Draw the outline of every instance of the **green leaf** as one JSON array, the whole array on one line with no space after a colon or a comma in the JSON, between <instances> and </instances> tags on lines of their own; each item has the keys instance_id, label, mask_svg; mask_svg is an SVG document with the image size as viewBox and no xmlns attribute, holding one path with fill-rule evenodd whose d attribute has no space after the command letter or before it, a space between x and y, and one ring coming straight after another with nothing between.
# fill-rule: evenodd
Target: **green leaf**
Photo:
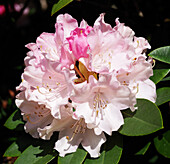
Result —
<instances>
[{"instance_id":1,"label":"green leaf","mask_svg":"<svg viewBox=\"0 0 170 164\"><path fill-rule=\"evenodd\" d=\"M161 139L160 140L159 136L154 139L154 143L157 150L157 151L165 157L170 158L170 130L169 130L163 134Z\"/></svg>"},{"instance_id":2,"label":"green leaf","mask_svg":"<svg viewBox=\"0 0 170 164\"><path fill-rule=\"evenodd\" d=\"M15 157L21 155L23 151L35 141L34 137L33 139L31 135L27 134L24 132L23 134L19 134L21 135L17 138L18 139L14 141L7 149L4 154L5 157Z\"/></svg>"},{"instance_id":3,"label":"green leaf","mask_svg":"<svg viewBox=\"0 0 170 164\"><path fill-rule=\"evenodd\" d=\"M163 128L163 122L161 113L158 107L153 103L148 100L144 99L137 99L137 104L138 108L136 112L132 112L129 110L122 111L123 115L127 117L124 120L124 125L120 128L119 132L124 135L131 136L140 136L149 134L154 132Z\"/></svg>"},{"instance_id":4,"label":"green leaf","mask_svg":"<svg viewBox=\"0 0 170 164\"><path fill-rule=\"evenodd\" d=\"M113 133L113 135L108 137L107 140L107 141L104 145L103 151L102 152L99 158L96 159L92 158L94 159L87 158L84 163L85 164L117 164L119 161L122 154L123 140L122 136L116 133Z\"/></svg>"},{"instance_id":5,"label":"green leaf","mask_svg":"<svg viewBox=\"0 0 170 164\"><path fill-rule=\"evenodd\" d=\"M155 59L160 61L163 62L170 64L170 46L165 46L167 47L162 47L154 50L148 55Z\"/></svg>"},{"instance_id":6,"label":"green leaf","mask_svg":"<svg viewBox=\"0 0 170 164\"><path fill-rule=\"evenodd\" d=\"M8 148L5 152L4 155L6 157L18 157L21 153L21 151L20 151L17 143L15 142L13 142Z\"/></svg>"},{"instance_id":7,"label":"green leaf","mask_svg":"<svg viewBox=\"0 0 170 164\"><path fill-rule=\"evenodd\" d=\"M158 106L163 104L169 101L170 101L170 87L165 87L157 89L157 96L156 103Z\"/></svg>"},{"instance_id":8,"label":"green leaf","mask_svg":"<svg viewBox=\"0 0 170 164\"><path fill-rule=\"evenodd\" d=\"M57 156L57 152L53 149L55 142L58 139L53 136L50 140L51 141L44 141L36 139L34 139L32 140L32 144L25 149L20 156L19 156L15 162L15 164L29 164L27 163L36 164L45 164L49 162L54 158Z\"/></svg>"},{"instance_id":9,"label":"green leaf","mask_svg":"<svg viewBox=\"0 0 170 164\"><path fill-rule=\"evenodd\" d=\"M83 162L86 157L87 153L84 149L78 148L76 152L71 154L66 155L65 157L60 157L59 155L58 160L58 164L79 164Z\"/></svg>"},{"instance_id":10,"label":"green leaf","mask_svg":"<svg viewBox=\"0 0 170 164\"><path fill-rule=\"evenodd\" d=\"M157 69L153 70L153 76L149 78L156 84L162 80L170 71L170 69Z\"/></svg>"},{"instance_id":11,"label":"green leaf","mask_svg":"<svg viewBox=\"0 0 170 164\"><path fill-rule=\"evenodd\" d=\"M142 149L138 151L135 155L144 155L148 149L151 143L152 142L148 142Z\"/></svg>"},{"instance_id":12,"label":"green leaf","mask_svg":"<svg viewBox=\"0 0 170 164\"><path fill-rule=\"evenodd\" d=\"M6 127L9 129L13 130L17 128L19 131L19 129L23 129L23 127L21 125L25 124L24 123L22 119L22 117L20 112L17 108L17 110L13 112L9 118L7 120L4 125Z\"/></svg>"},{"instance_id":13,"label":"green leaf","mask_svg":"<svg viewBox=\"0 0 170 164\"><path fill-rule=\"evenodd\" d=\"M73 1L74 0L59 0L58 3L54 4L52 8L51 15L55 14L55 13L67 5Z\"/></svg>"},{"instance_id":14,"label":"green leaf","mask_svg":"<svg viewBox=\"0 0 170 164\"><path fill-rule=\"evenodd\" d=\"M166 77L160 81L170 81L170 76Z\"/></svg>"}]
</instances>

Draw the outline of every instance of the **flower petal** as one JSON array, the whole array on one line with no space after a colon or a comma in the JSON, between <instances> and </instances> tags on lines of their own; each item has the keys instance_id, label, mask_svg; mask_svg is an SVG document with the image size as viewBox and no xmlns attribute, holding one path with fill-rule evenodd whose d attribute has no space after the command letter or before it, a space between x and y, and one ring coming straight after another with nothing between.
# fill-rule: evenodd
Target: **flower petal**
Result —
<instances>
[{"instance_id":1,"label":"flower petal","mask_svg":"<svg viewBox=\"0 0 170 164\"><path fill-rule=\"evenodd\" d=\"M77 26L78 28L78 25L77 20L72 17L72 16L68 14L63 14L65 15L62 14L57 17L57 22L56 20L57 24L62 24L64 31L64 41L65 39L65 38L69 36L72 30L74 30Z\"/></svg>"},{"instance_id":2,"label":"flower petal","mask_svg":"<svg viewBox=\"0 0 170 164\"><path fill-rule=\"evenodd\" d=\"M154 83L150 80L149 79L142 82L141 80L138 84L139 84L138 88L138 92L136 96L136 98L142 98L147 99L153 102L154 104L156 100L156 87Z\"/></svg>"},{"instance_id":3,"label":"flower petal","mask_svg":"<svg viewBox=\"0 0 170 164\"><path fill-rule=\"evenodd\" d=\"M124 120L122 115L119 109L115 108L115 106L111 104L108 104L107 108L104 109L104 113L103 120L101 119L99 124L98 126L101 130L105 132L109 135L113 135L112 134L113 131L117 131L121 126L122 125L124 124Z\"/></svg>"},{"instance_id":4,"label":"flower petal","mask_svg":"<svg viewBox=\"0 0 170 164\"><path fill-rule=\"evenodd\" d=\"M52 125L47 126L42 129L43 128L38 128L39 135L42 139L47 140L49 140L53 134L53 132L58 131L64 130L63 129L68 127L72 122L72 117L67 117L63 119L53 119L52 123L50 124Z\"/></svg>"},{"instance_id":5,"label":"flower petal","mask_svg":"<svg viewBox=\"0 0 170 164\"><path fill-rule=\"evenodd\" d=\"M99 135L97 135L95 134L93 129L86 129L86 131L83 137L83 141L81 143L84 149L87 150L91 157L94 158L99 157L100 153L100 149L102 144L107 141L106 140L104 133L102 133Z\"/></svg>"},{"instance_id":6,"label":"flower petal","mask_svg":"<svg viewBox=\"0 0 170 164\"><path fill-rule=\"evenodd\" d=\"M59 139L58 140L55 144L54 150L55 148L59 153L60 156L63 157L67 154L70 153L75 152L77 149L79 145L82 140L82 138L81 134L76 134L73 140L71 141L67 141L69 140L65 137L68 136L71 138L71 137L73 133L73 129L69 128L64 129L66 130L60 131L59 135Z\"/></svg>"}]
</instances>

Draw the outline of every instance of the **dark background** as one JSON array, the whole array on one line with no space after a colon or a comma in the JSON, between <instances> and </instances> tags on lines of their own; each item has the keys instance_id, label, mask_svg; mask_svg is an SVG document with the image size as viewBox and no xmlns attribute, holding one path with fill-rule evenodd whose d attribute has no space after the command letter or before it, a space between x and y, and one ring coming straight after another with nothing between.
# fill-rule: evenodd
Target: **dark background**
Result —
<instances>
[{"instance_id":1,"label":"dark background","mask_svg":"<svg viewBox=\"0 0 170 164\"><path fill-rule=\"evenodd\" d=\"M5 121L14 110L16 108L14 104L14 98L16 94L15 87L18 86L21 81L21 74L24 68L24 58L26 55L27 49L25 45L31 42L35 42L37 37L43 32L56 32L54 27L57 15L60 14L69 13L80 22L83 18L87 21L89 25L93 26L94 22L98 17L100 13L106 13L105 18L105 22L110 23L113 27L115 24L115 18L119 17L120 22L123 22L134 30L137 37L145 37L151 45L153 50L162 46L170 45L170 0L78 0L71 3L52 16L51 15L52 5L58 1L48 0L46 8L43 9L42 5L39 0L20 0L22 1L14 0L1 0L0 5L4 5L6 8L6 12L2 15L0 15L0 82L0 124L3 125ZM4 138L0 147L0 154L3 153L10 143L6 136L12 135L9 131L3 127L0 127L0 135ZM149 152L144 160L146 164L154 155L160 158L156 160L158 162L164 159L162 156L160 156L153 150L150 156ZM23 7L20 12L15 11L14 6L17 3L23 3ZM124 163L126 161L133 163L133 159L128 158L126 159L124 155L120 162ZM24 15L24 8L29 8L28 14Z\"/></svg>"}]
</instances>

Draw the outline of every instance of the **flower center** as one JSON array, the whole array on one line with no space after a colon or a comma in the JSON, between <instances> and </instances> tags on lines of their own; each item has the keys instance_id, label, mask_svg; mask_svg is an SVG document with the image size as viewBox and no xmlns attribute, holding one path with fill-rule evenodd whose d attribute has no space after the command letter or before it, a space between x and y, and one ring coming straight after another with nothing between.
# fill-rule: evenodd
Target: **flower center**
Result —
<instances>
[{"instance_id":1,"label":"flower center","mask_svg":"<svg viewBox=\"0 0 170 164\"><path fill-rule=\"evenodd\" d=\"M87 81L88 84L89 76L91 75L97 80L99 80L99 73L94 72L92 71L88 71L88 70L85 65L81 62L77 60L75 63L74 68L76 75L78 78L79 79L75 79L74 82L76 84L83 83L81 82Z\"/></svg>"},{"instance_id":2,"label":"flower center","mask_svg":"<svg viewBox=\"0 0 170 164\"><path fill-rule=\"evenodd\" d=\"M86 126L85 122L83 118L81 118L81 119L77 121L73 124L72 123L71 129L74 129L73 133L71 137L71 138L68 136L66 136L67 140L70 142L74 139L75 135L81 133L85 133L86 127Z\"/></svg>"},{"instance_id":3,"label":"flower center","mask_svg":"<svg viewBox=\"0 0 170 164\"><path fill-rule=\"evenodd\" d=\"M95 121L97 116L98 118L99 116L99 112L100 114L100 118L103 119L104 112L102 111L107 107L108 101L104 99L106 98L101 94L103 93L97 92L95 96L94 97L93 102L93 106L92 117L95 117Z\"/></svg>"},{"instance_id":4,"label":"flower center","mask_svg":"<svg viewBox=\"0 0 170 164\"><path fill-rule=\"evenodd\" d=\"M113 59L113 54L114 54L113 50L109 51L109 50L104 53L100 53L96 55L94 55L92 61L92 65L95 70L96 71L100 71L103 66L107 67L109 70L112 69L113 69L113 61L112 63Z\"/></svg>"}]
</instances>

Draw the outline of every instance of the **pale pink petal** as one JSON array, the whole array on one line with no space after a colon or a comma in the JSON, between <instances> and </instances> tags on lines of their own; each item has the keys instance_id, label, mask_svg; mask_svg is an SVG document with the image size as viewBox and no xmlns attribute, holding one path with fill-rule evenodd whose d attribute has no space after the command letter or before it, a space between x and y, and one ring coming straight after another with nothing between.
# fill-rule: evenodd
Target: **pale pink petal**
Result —
<instances>
[{"instance_id":1,"label":"pale pink petal","mask_svg":"<svg viewBox=\"0 0 170 164\"><path fill-rule=\"evenodd\" d=\"M56 21L58 25L59 24L63 24L62 25L64 32L64 38L68 37L70 35L71 31L75 29L77 26L78 28L78 25L77 20L72 17L72 16L68 14L63 14L65 15L62 14L58 16Z\"/></svg>"},{"instance_id":2,"label":"pale pink petal","mask_svg":"<svg viewBox=\"0 0 170 164\"><path fill-rule=\"evenodd\" d=\"M42 78L44 74L44 72L42 72L41 68L36 68L31 66L27 66L29 67L26 67L24 72L23 75L24 80L25 80L32 85L35 86L35 87L40 85L41 83L42 85Z\"/></svg>"},{"instance_id":3,"label":"pale pink petal","mask_svg":"<svg viewBox=\"0 0 170 164\"><path fill-rule=\"evenodd\" d=\"M102 130L98 127L95 127L94 129L94 133L97 135L99 135L104 131Z\"/></svg>"},{"instance_id":4,"label":"pale pink petal","mask_svg":"<svg viewBox=\"0 0 170 164\"><path fill-rule=\"evenodd\" d=\"M60 62L62 65L62 67L70 68L71 65L74 64L76 59L75 58L71 51L68 49L68 44L66 44L62 46L61 49L61 55Z\"/></svg>"},{"instance_id":5,"label":"pale pink petal","mask_svg":"<svg viewBox=\"0 0 170 164\"><path fill-rule=\"evenodd\" d=\"M102 144L106 142L106 139L104 133L102 133L99 135L95 135L94 130L92 129L86 129L86 131L83 137L83 141L81 143L83 147L87 152L88 150L88 152L92 158L96 158L99 157L100 153L100 149Z\"/></svg>"},{"instance_id":6,"label":"pale pink petal","mask_svg":"<svg viewBox=\"0 0 170 164\"><path fill-rule=\"evenodd\" d=\"M41 138L45 140L49 140L53 134L53 132L57 131L61 131L69 126L71 126L69 125L73 122L72 119L73 121L72 117L67 117L63 119L53 119L52 123L50 124L52 125L47 126L42 129L43 128L38 128L38 132L40 137Z\"/></svg>"},{"instance_id":7,"label":"pale pink petal","mask_svg":"<svg viewBox=\"0 0 170 164\"><path fill-rule=\"evenodd\" d=\"M122 110L132 106L136 104L136 101L135 96L128 87L124 86L119 86L121 87L116 88L118 89L112 90L112 93L108 91L106 92L105 96L113 105L115 107L118 109ZM109 97L110 95L110 99Z\"/></svg>"},{"instance_id":8,"label":"pale pink petal","mask_svg":"<svg viewBox=\"0 0 170 164\"><path fill-rule=\"evenodd\" d=\"M59 51L57 48L57 46L54 39L54 34L52 33L44 33L46 32L43 33L38 37L36 41L37 45L42 53L46 53L49 60L50 59L52 60L55 61L59 60L60 56Z\"/></svg>"},{"instance_id":9,"label":"pale pink petal","mask_svg":"<svg viewBox=\"0 0 170 164\"><path fill-rule=\"evenodd\" d=\"M133 38L135 33L134 32L132 29L127 26L126 26L122 23L119 22L119 18L117 18L115 22L116 22L116 26L113 28L117 31L118 31L123 38L128 38L131 42Z\"/></svg>"},{"instance_id":10,"label":"pale pink petal","mask_svg":"<svg viewBox=\"0 0 170 164\"><path fill-rule=\"evenodd\" d=\"M51 116L49 108L45 107L47 106L41 102L40 103L35 101L28 101L25 97L24 91L23 93L22 91L18 96L17 94L16 104L19 109L20 107L21 113L22 111L23 119L27 122L24 127L24 128L26 132L31 134L34 138L38 138L39 136L37 129L39 128L43 128L52 122L53 117Z\"/></svg>"},{"instance_id":11,"label":"pale pink petal","mask_svg":"<svg viewBox=\"0 0 170 164\"><path fill-rule=\"evenodd\" d=\"M56 23L55 25L56 31L54 35L54 39L57 47L58 49L60 45L61 46L64 42L64 38L65 40L64 36L64 32L63 25L62 23Z\"/></svg>"},{"instance_id":12,"label":"pale pink petal","mask_svg":"<svg viewBox=\"0 0 170 164\"><path fill-rule=\"evenodd\" d=\"M111 25L104 22L104 15L106 14L103 13L101 14L100 15L97 19L94 24L94 28L96 28L100 29L102 33L107 32L112 30L112 29Z\"/></svg>"},{"instance_id":13,"label":"pale pink petal","mask_svg":"<svg viewBox=\"0 0 170 164\"><path fill-rule=\"evenodd\" d=\"M70 153L75 152L77 149L82 140L83 139L81 134L76 134L73 140L72 141L68 141L68 138L67 140L66 136L70 136L68 137L71 138L73 134L73 129L69 128L66 129L62 131L60 131L58 140L55 144L54 150L55 148L58 151L60 156L63 157L67 154ZM71 124L70 125L71 127Z\"/></svg>"},{"instance_id":14,"label":"pale pink petal","mask_svg":"<svg viewBox=\"0 0 170 164\"><path fill-rule=\"evenodd\" d=\"M138 87L138 91L136 95L136 98L142 98L147 99L153 102L154 104L156 100L156 87L154 83L150 80L148 79L149 80L141 81L137 84L139 84Z\"/></svg>"},{"instance_id":15,"label":"pale pink petal","mask_svg":"<svg viewBox=\"0 0 170 164\"><path fill-rule=\"evenodd\" d=\"M38 129L40 128L43 128L52 122L53 117L50 115L47 116L39 121L35 121L37 122L36 123L32 123L31 121L31 124L28 120L24 127L25 131L30 134L32 135L32 137L37 138L41 137L39 135ZM37 118L35 119L37 120Z\"/></svg>"},{"instance_id":16,"label":"pale pink petal","mask_svg":"<svg viewBox=\"0 0 170 164\"><path fill-rule=\"evenodd\" d=\"M76 113L75 111L76 115L80 118L83 117L84 118L86 123L89 124L94 123L94 120L92 116L92 109L90 107L88 102L85 103L77 104L76 109Z\"/></svg>"},{"instance_id":17,"label":"pale pink petal","mask_svg":"<svg viewBox=\"0 0 170 164\"><path fill-rule=\"evenodd\" d=\"M117 72L117 79L122 83L129 84L130 81L134 82L139 81L143 81L149 78L149 77L153 75L152 64L146 61L145 58L146 57L141 56L138 58L135 57L132 62L131 68L124 70L126 69L121 69L118 71Z\"/></svg>"},{"instance_id":18,"label":"pale pink petal","mask_svg":"<svg viewBox=\"0 0 170 164\"><path fill-rule=\"evenodd\" d=\"M84 29L88 26L87 22L83 19L80 23L80 28L84 28Z\"/></svg>"},{"instance_id":19,"label":"pale pink petal","mask_svg":"<svg viewBox=\"0 0 170 164\"><path fill-rule=\"evenodd\" d=\"M122 115L119 109L115 108L115 106L111 104L108 104L104 111L103 118L104 119L101 119L99 124L98 126L101 130L105 132L109 135L112 135L112 131L117 131L121 126L122 125L124 124L124 120Z\"/></svg>"},{"instance_id":20,"label":"pale pink petal","mask_svg":"<svg viewBox=\"0 0 170 164\"><path fill-rule=\"evenodd\" d=\"M143 53L143 51L147 49L151 49L151 47L147 40L145 38L141 37L134 37L134 42L135 52L138 53Z\"/></svg>"},{"instance_id":21,"label":"pale pink petal","mask_svg":"<svg viewBox=\"0 0 170 164\"><path fill-rule=\"evenodd\" d=\"M93 55L95 55L99 53L100 53L101 49L102 51L102 46L104 37L101 31L97 29L93 29L87 37L87 42L88 42L90 46L90 50L91 50Z\"/></svg>"}]
</instances>

